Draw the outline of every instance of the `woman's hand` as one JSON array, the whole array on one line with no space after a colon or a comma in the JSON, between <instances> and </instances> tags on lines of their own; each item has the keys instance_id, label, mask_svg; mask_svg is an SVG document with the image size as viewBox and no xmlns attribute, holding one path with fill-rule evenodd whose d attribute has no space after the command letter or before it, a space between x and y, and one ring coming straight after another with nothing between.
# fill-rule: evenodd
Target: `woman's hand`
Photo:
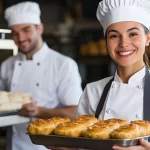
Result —
<instances>
[{"instance_id":1,"label":"woman's hand","mask_svg":"<svg viewBox=\"0 0 150 150\"><path fill-rule=\"evenodd\" d=\"M128 147L120 147L116 145L111 148L114 150L150 150L150 143L147 141L143 139L140 139L139 141L140 145Z\"/></svg>"}]
</instances>

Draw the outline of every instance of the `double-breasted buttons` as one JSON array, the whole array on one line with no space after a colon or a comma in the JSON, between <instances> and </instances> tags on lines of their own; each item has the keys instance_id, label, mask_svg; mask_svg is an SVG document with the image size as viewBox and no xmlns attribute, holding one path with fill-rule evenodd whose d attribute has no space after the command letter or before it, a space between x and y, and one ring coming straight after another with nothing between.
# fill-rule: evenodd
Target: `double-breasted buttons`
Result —
<instances>
[{"instance_id":1,"label":"double-breasted buttons","mask_svg":"<svg viewBox=\"0 0 150 150\"><path fill-rule=\"evenodd\" d=\"M21 66L22 65L21 62L17 65Z\"/></svg>"},{"instance_id":2,"label":"double-breasted buttons","mask_svg":"<svg viewBox=\"0 0 150 150\"><path fill-rule=\"evenodd\" d=\"M139 89L143 89L143 85L139 85L137 86Z\"/></svg>"},{"instance_id":3,"label":"double-breasted buttons","mask_svg":"<svg viewBox=\"0 0 150 150\"><path fill-rule=\"evenodd\" d=\"M113 88L115 88L115 83L113 82L111 86Z\"/></svg>"},{"instance_id":4,"label":"double-breasted buttons","mask_svg":"<svg viewBox=\"0 0 150 150\"><path fill-rule=\"evenodd\" d=\"M39 85L39 83L36 83L37 88Z\"/></svg>"},{"instance_id":5,"label":"double-breasted buttons","mask_svg":"<svg viewBox=\"0 0 150 150\"><path fill-rule=\"evenodd\" d=\"M136 114L136 118L140 118L140 115L138 114Z\"/></svg>"},{"instance_id":6,"label":"double-breasted buttons","mask_svg":"<svg viewBox=\"0 0 150 150\"><path fill-rule=\"evenodd\" d=\"M40 66L40 63L38 61L37 65Z\"/></svg>"},{"instance_id":7,"label":"double-breasted buttons","mask_svg":"<svg viewBox=\"0 0 150 150\"><path fill-rule=\"evenodd\" d=\"M112 83L111 87L114 88L116 88L118 86L116 82L112 82Z\"/></svg>"},{"instance_id":8,"label":"double-breasted buttons","mask_svg":"<svg viewBox=\"0 0 150 150\"><path fill-rule=\"evenodd\" d=\"M110 114L111 113L111 109L109 107L106 111L107 114Z\"/></svg>"}]
</instances>

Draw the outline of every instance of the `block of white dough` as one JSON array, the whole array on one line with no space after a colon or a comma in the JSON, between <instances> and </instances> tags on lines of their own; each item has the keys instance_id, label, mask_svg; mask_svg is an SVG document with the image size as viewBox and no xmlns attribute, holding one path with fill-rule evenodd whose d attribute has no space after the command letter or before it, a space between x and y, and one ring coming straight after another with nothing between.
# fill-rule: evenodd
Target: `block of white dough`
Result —
<instances>
[{"instance_id":1,"label":"block of white dough","mask_svg":"<svg viewBox=\"0 0 150 150\"><path fill-rule=\"evenodd\" d=\"M21 103L3 103L5 104L1 104L0 107L0 111L6 111L17 110L21 109L22 105Z\"/></svg>"},{"instance_id":2,"label":"block of white dough","mask_svg":"<svg viewBox=\"0 0 150 150\"><path fill-rule=\"evenodd\" d=\"M0 104L7 103L9 102L8 92L2 91L0 91Z\"/></svg>"}]
</instances>

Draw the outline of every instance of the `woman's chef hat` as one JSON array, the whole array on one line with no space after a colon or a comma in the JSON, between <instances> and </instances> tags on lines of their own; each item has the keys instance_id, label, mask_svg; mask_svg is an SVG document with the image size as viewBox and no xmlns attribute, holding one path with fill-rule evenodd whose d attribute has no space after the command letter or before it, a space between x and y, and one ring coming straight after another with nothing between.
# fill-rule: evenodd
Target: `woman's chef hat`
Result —
<instances>
[{"instance_id":1,"label":"woman's chef hat","mask_svg":"<svg viewBox=\"0 0 150 150\"><path fill-rule=\"evenodd\" d=\"M15 5L9 7L5 10L4 15L5 19L8 21L8 25L9 27L17 24L22 24L26 23L37 24L37 25L41 23L40 17L41 13L39 6L36 2L32 2L26 1L27 2L22 2Z\"/></svg>"},{"instance_id":2,"label":"woman's chef hat","mask_svg":"<svg viewBox=\"0 0 150 150\"><path fill-rule=\"evenodd\" d=\"M150 30L150 0L104 0L100 2L98 7L97 10L97 17L99 21L103 27L104 31L104 35L109 26L114 23L118 22L127 21L131 21L138 22L142 24Z\"/></svg>"}]
</instances>

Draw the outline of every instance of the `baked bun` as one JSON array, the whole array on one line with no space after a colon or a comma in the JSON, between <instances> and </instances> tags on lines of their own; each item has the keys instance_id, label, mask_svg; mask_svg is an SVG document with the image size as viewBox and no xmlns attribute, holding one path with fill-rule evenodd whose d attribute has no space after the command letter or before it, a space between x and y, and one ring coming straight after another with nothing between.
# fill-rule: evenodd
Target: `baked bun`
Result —
<instances>
[{"instance_id":1,"label":"baked bun","mask_svg":"<svg viewBox=\"0 0 150 150\"><path fill-rule=\"evenodd\" d=\"M135 124L141 127L142 128L141 133L140 137L141 136L143 136L150 135L150 122L148 121L141 120L137 120L135 121L131 121L131 124Z\"/></svg>"},{"instance_id":2,"label":"baked bun","mask_svg":"<svg viewBox=\"0 0 150 150\"><path fill-rule=\"evenodd\" d=\"M86 131L82 132L82 136L95 139L108 139L110 136L110 131L111 131L110 127L102 124L100 125L94 125L90 127L88 127Z\"/></svg>"},{"instance_id":3,"label":"baked bun","mask_svg":"<svg viewBox=\"0 0 150 150\"><path fill-rule=\"evenodd\" d=\"M62 118L60 117L54 117L49 120L52 120L55 126L55 129L59 124L63 123L68 122L70 122L70 119L67 117Z\"/></svg>"},{"instance_id":4,"label":"baked bun","mask_svg":"<svg viewBox=\"0 0 150 150\"><path fill-rule=\"evenodd\" d=\"M70 119L66 117L64 118L59 117L55 117L53 118L45 120L47 119L40 119L36 120L29 124L28 128L27 129L28 133L33 134L37 134L48 135L53 134L54 130L57 126L59 124L65 122L69 122L70 120Z\"/></svg>"},{"instance_id":5,"label":"baked bun","mask_svg":"<svg viewBox=\"0 0 150 150\"><path fill-rule=\"evenodd\" d=\"M27 129L28 133L33 134L35 134L48 135L53 133L55 126L54 122L50 119L46 120L42 119L37 119L39 120L36 120L29 124L28 128Z\"/></svg>"},{"instance_id":6,"label":"baked bun","mask_svg":"<svg viewBox=\"0 0 150 150\"><path fill-rule=\"evenodd\" d=\"M54 131L55 136L56 135L63 136L76 137L80 137L82 131L86 130L86 126L83 125L75 122L67 122L65 123L59 124Z\"/></svg>"},{"instance_id":7,"label":"baked bun","mask_svg":"<svg viewBox=\"0 0 150 150\"><path fill-rule=\"evenodd\" d=\"M81 133L84 132L87 128L87 127L91 126L97 122L98 121L97 118L93 117L95 116L89 115L82 115L78 117L72 121L67 123L63 123L57 126L54 132L56 135L65 136L75 137L79 137L83 134Z\"/></svg>"},{"instance_id":8,"label":"baked bun","mask_svg":"<svg viewBox=\"0 0 150 150\"><path fill-rule=\"evenodd\" d=\"M74 121L79 120L85 120L90 119L92 120L95 119L93 120L98 119L94 117L96 116L90 115L81 115L77 117L74 119Z\"/></svg>"},{"instance_id":9,"label":"baked bun","mask_svg":"<svg viewBox=\"0 0 150 150\"><path fill-rule=\"evenodd\" d=\"M110 133L115 129L119 128L121 126L117 123L113 122L109 122L101 121L101 120L99 121L92 126L88 127L86 131L82 133L82 136L92 138L102 139L106 139L110 138Z\"/></svg>"},{"instance_id":10,"label":"baked bun","mask_svg":"<svg viewBox=\"0 0 150 150\"><path fill-rule=\"evenodd\" d=\"M118 118L114 118L110 119L104 121L107 123L117 123L121 126L128 124L129 123L125 120L117 119Z\"/></svg>"},{"instance_id":11,"label":"baked bun","mask_svg":"<svg viewBox=\"0 0 150 150\"><path fill-rule=\"evenodd\" d=\"M110 133L110 137L114 139L130 139L139 137L141 133L141 127L137 126L139 125L133 124L129 124L125 125L120 127L121 128L116 129Z\"/></svg>"},{"instance_id":12,"label":"baked bun","mask_svg":"<svg viewBox=\"0 0 150 150\"><path fill-rule=\"evenodd\" d=\"M103 125L109 126L112 132L115 128L116 129L120 127L121 126L117 123L112 123L114 122L106 123L104 121Z\"/></svg>"},{"instance_id":13,"label":"baked bun","mask_svg":"<svg viewBox=\"0 0 150 150\"><path fill-rule=\"evenodd\" d=\"M115 118L110 119L106 120L99 120L92 115L81 115L74 119L75 120L70 121L70 119L66 117L65 118L59 117L55 117L48 119L40 119L36 120L29 124L28 128L27 129L28 133L32 134L36 134L47 135L54 134L59 136L76 137L85 137L95 139L131 139L136 138L142 136L150 135L150 123L149 121L139 120L133 121L132 120L130 124L127 124L127 122L128 121Z\"/></svg>"},{"instance_id":14,"label":"baked bun","mask_svg":"<svg viewBox=\"0 0 150 150\"><path fill-rule=\"evenodd\" d=\"M98 119L96 118L92 115L82 115L78 116L75 120L74 118L73 122L78 123L86 127L92 126L94 124L98 122Z\"/></svg>"}]
</instances>

